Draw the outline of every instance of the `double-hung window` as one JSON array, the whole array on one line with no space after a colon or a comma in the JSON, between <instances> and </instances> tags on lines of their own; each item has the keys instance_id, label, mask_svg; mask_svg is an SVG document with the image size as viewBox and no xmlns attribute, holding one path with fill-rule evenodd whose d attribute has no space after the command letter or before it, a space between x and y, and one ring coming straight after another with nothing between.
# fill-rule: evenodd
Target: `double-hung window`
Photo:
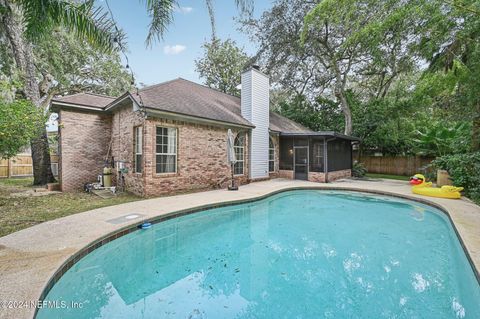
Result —
<instances>
[{"instance_id":1,"label":"double-hung window","mask_svg":"<svg viewBox=\"0 0 480 319\"><path fill-rule=\"evenodd\" d=\"M142 127L138 126L134 128L134 172L137 173L142 173L143 151L142 153L143 144L143 140Z\"/></svg>"},{"instance_id":2,"label":"double-hung window","mask_svg":"<svg viewBox=\"0 0 480 319\"><path fill-rule=\"evenodd\" d=\"M176 128L156 127L156 173L160 174L163 173L175 173L177 168L177 132Z\"/></svg>"}]
</instances>

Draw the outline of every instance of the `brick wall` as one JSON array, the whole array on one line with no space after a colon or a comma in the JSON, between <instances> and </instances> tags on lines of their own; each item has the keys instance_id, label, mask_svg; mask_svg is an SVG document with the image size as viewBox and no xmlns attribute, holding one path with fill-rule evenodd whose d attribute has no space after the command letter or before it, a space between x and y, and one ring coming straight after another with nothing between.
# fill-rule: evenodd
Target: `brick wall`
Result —
<instances>
[{"instance_id":1,"label":"brick wall","mask_svg":"<svg viewBox=\"0 0 480 319\"><path fill-rule=\"evenodd\" d=\"M294 179L294 177L293 170L279 170L279 177L284 178L290 179Z\"/></svg>"},{"instance_id":2,"label":"brick wall","mask_svg":"<svg viewBox=\"0 0 480 319\"><path fill-rule=\"evenodd\" d=\"M325 174L321 172L308 172L308 180L313 182L317 182L324 183L325 181Z\"/></svg>"},{"instance_id":3,"label":"brick wall","mask_svg":"<svg viewBox=\"0 0 480 319\"><path fill-rule=\"evenodd\" d=\"M143 140L144 146L146 141L145 126L145 120L138 112L134 112L132 104L128 104L116 109L112 117L112 149L111 154L116 163L121 161L128 172L124 174L120 174L117 165L114 169L114 185L126 191L142 196L144 195L144 186L145 176L144 172L140 173L134 172L134 128L137 126L142 126L143 132ZM144 161L143 165L145 165L145 155L143 156Z\"/></svg>"},{"instance_id":4,"label":"brick wall","mask_svg":"<svg viewBox=\"0 0 480 319\"><path fill-rule=\"evenodd\" d=\"M333 171L328 173L328 181L330 182L343 178L351 177L351 171L352 170L348 169L347 170ZM308 180L314 182L319 182L324 183L325 181L325 173L321 172L309 172L308 175ZM284 178L290 179L294 179L294 171L292 170L280 170L279 173L279 177Z\"/></svg>"},{"instance_id":5,"label":"brick wall","mask_svg":"<svg viewBox=\"0 0 480 319\"><path fill-rule=\"evenodd\" d=\"M227 162L226 147L227 129L218 127L164 119L148 119L145 125L146 129L144 149L145 170L145 190L143 196L156 196L181 191L186 191L224 187L228 184L231 175L230 168ZM177 173L156 174L155 160L156 126L177 128ZM244 175L235 177L238 183L243 184L248 183L248 158L247 145L245 152L246 164L244 170Z\"/></svg>"},{"instance_id":6,"label":"brick wall","mask_svg":"<svg viewBox=\"0 0 480 319\"><path fill-rule=\"evenodd\" d=\"M349 169L345 170L344 170L329 172L328 175L328 179L330 182L339 179L344 178L351 177L351 170Z\"/></svg>"},{"instance_id":7,"label":"brick wall","mask_svg":"<svg viewBox=\"0 0 480 319\"><path fill-rule=\"evenodd\" d=\"M59 177L63 191L69 192L83 189L83 185L88 182L96 181L98 175L101 174L103 166L103 160L106 154L111 134L110 128L111 124L111 116L94 113L61 110L59 113L59 144L60 154Z\"/></svg>"}]
</instances>

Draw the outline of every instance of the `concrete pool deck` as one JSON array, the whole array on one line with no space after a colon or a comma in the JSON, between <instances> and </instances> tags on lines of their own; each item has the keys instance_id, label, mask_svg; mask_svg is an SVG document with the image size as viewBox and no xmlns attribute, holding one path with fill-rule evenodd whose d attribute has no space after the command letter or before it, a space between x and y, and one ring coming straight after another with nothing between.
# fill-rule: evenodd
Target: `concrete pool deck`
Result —
<instances>
[{"instance_id":1,"label":"concrete pool deck","mask_svg":"<svg viewBox=\"0 0 480 319\"><path fill-rule=\"evenodd\" d=\"M283 190L300 188L335 189L363 191L404 197L432 204L448 212L478 273L480 269L480 207L465 199L453 200L413 195L407 182L388 180L374 180L370 181L347 179L325 184L294 180L274 179L241 186L239 191L216 190L150 199L97 209L46 222L0 238L0 302L28 302L38 300L48 282L59 268L75 254L99 239L132 225L136 225L143 220L148 220L176 212L228 202L250 200ZM0 318L19 319L34 317L35 309L27 305L16 309L7 309L7 304L0 304ZM139 217L130 220L124 217L135 214Z\"/></svg>"}]
</instances>

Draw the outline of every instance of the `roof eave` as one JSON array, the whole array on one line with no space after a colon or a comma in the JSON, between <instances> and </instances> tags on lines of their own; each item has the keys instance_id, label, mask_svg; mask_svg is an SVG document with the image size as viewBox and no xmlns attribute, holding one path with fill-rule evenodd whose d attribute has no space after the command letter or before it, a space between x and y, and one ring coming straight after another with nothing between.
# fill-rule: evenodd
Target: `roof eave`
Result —
<instances>
[{"instance_id":1,"label":"roof eave","mask_svg":"<svg viewBox=\"0 0 480 319\"><path fill-rule=\"evenodd\" d=\"M224 126L252 129L256 127L252 124L248 124L236 123L203 117L191 115L175 112L162 110L150 107L143 107L146 111L147 115L158 116L165 116L175 118L181 120L189 120L195 122L199 122L209 124L214 124Z\"/></svg>"},{"instance_id":2,"label":"roof eave","mask_svg":"<svg viewBox=\"0 0 480 319\"><path fill-rule=\"evenodd\" d=\"M129 99L131 100L134 106L134 109L139 109L140 107L136 100L135 99L131 94L131 93L128 91L121 95L113 101L106 105L103 109L106 111L110 111L119 106L124 100Z\"/></svg>"},{"instance_id":3,"label":"roof eave","mask_svg":"<svg viewBox=\"0 0 480 319\"><path fill-rule=\"evenodd\" d=\"M65 108L70 108L79 109L87 111L91 111L102 112L104 108L100 107L95 107L93 106L76 103L59 101L60 100L51 100L49 109L57 113L60 109Z\"/></svg>"},{"instance_id":4,"label":"roof eave","mask_svg":"<svg viewBox=\"0 0 480 319\"><path fill-rule=\"evenodd\" d=\"M361 141L361 139L353 136L346 135L332 131L322 131L320 132L282 132L281 131L280 136L300 136L304 137L315 136L324 136L333 137L354 141Z\"/></svg>"}]
</instances>

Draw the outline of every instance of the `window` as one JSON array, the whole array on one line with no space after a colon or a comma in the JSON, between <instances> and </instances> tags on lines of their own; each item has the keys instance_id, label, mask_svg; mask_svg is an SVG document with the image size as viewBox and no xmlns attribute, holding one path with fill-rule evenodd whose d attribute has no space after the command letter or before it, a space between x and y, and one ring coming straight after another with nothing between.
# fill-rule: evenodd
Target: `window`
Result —
<instances>
[{"instance_id":1,"label":"window","mask_svg":"<svg viewBox=\"0 0 480 319\"><path fill-rule=\"evenodd\" d=\"M269 138L269 172L274 172L275 170L275 147L272 138Z\"/></svg>"},{"instance_id":2,"label":"window","mask_svg":"<svg viewBox=\"0 0 480 319\"><path fill-rule=\"evenodd\" d=\"M142 161L143 163L142 157L143 141L142 126L138 126L134 128L134 172L137 173L141 173L142 171Z\"/></svg>"},{"instance_id":3,"label":"window","mask_svg":"<svg viewBox=\"0 0 480 319\"><path fill-rule=\"evenodd\" d=\"M176 173L177 149L177 131L175 128L157 127L156 130L156 173Z\"/></svg>"},{"instance_id":4,"label":"window","mask_svg":"<svg viewBox=\"0 0 480 319\"><path fill-rule=\"evenodd\" d=\"M234 165L234 174L237 175L243 175L244 173L244 156L245 136L242 134L238 134L235 139L234 143L234 147L235 155L237 161Z\"/></svg>"}]
</instances>

